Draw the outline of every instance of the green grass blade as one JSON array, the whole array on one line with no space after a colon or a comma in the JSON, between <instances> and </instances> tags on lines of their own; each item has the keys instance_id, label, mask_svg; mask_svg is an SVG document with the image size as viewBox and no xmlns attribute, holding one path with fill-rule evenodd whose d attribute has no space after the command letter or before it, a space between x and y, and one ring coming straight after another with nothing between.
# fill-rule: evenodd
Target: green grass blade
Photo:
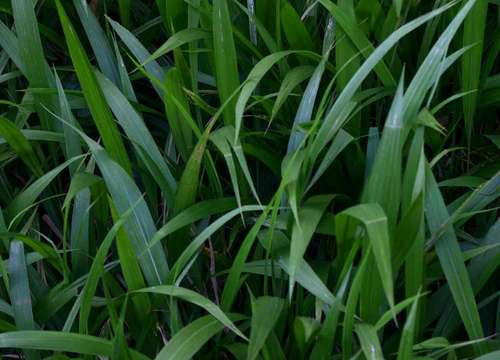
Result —
<instances>
[{"instance_id":1,"label":"green grass blade","mask_svg":"<svg viewBox=\"0 0 500 360\"><path fill-rule=\"evenodd\" d=\"M209 38L210 37L210 33L202 29L196 28L192 28L190 29L186 29L179 31L174 34L163 44L146 60L145 60L143 65L148 63L153 60L155 60L164 55L186 44Z\"/></svg>"},{"instance_id":2,"label":"green grass blade","mask_svg":"<svg viewBox=\"0 0 500 360\"><path fill-rule=\"evenodd\" d=\"M151 56L151 54L131 32L117 22L109 18L107 18L113 29L129 50L137 59L139 63L143 63L147 61ZM159 64L155 61L149 61L144 67L158 82L162 83L165 77L165 73ZM153 83L153 86L158 95L163 96L163 92L160 87Z\"/></svg>"},{"instance_id":3,"label":"green grass blade","mask_svg":"<svg viewBox=\"0 0 500 360\"><path fill-rule=\"evenodd\" d=\"M150 293L166 295L184 300L185 301L192 303L203 308L208 312L225 326L230 329L242 339L247 340L246 336L237 328L227 316L218 306L208 299L194 291L181 287L164 285L162 286L158 286L137 290L134 292L143 293Z\"/></svg>"},{"instance_id":4,"label":"green grass blade","mask_svg":"<svg viewBox=\"0 0 500 360\"><path fill-rule=\"evenodd\" d=\"M16 35L0 20L0 44L2 48L11 59L19 70L27 77L27 71L22 60L20 52L18 40Z\"/></svg>"},{"instance_id":5,"label":"green grass blade","mask_svg":"<svg viewBox=\"0 0 500 360\"><path fill-rule=\"evenodd\" d=\"M318 65L309 81L295 116L287 148L287 153L292 153L297 149L304 138L304 134L298 130L299 125L312 120L311 118L320 84L326 65L329 53L324 55L322 59Z\"/></svg>"},{"instance_id":6,"label":"green grass blade","mask_svg":"<svg viewBox=\"0 0 500 360\"><path fill-rule=\"evenodd\" d=\"M192 358L206 342L218 333L223 330L224 325L210 314L194 321L179 331L162 349L155 359L158 360L180 360ZM233 321L238 319L236 317Z\"/></svg>"},{"instance_id":7,"label":"green grass blade","mask_svg":"<svg viewBox=\"0 0 500 360\"><path fill-rule=\"evenodd\" d=\"M316 158L329 141L344 124L336 119L339 114L351 100L353 96L363 81L371 71L398 41L406 35L410 33L423 24L442 13L451 7L453 3L441 7L407 23L394 32L375 49L358 70L340 94L334 104L328 112L319 129L310 150L311 158Z\"/></svg>"},{"instance_id":8,"label":"green grass blade","mask_svg":"<svg viewBox=\"0 0 500 360\"><path fill-rule=\"evenodd\" d=\"M282 312L284 305L283 299L274 297L260 297L252 301L252 313L250 338L247 355L247 360L254 360L258 355L265 343L269 335L272 331Z\"/></svg>"},{"instance_id":9,"label":"green grass blade","mask_svg":"<svg viewBox=\"0 0 500 360\"><path fill-rule=\"evenodd\" d=\"M116 58L104 31L100 25L95 15L87 3L79 0L72 0L78 15L96 58L96 60L102 72L111 80L116 84L119 84L119 78Z\"/></svg>"},{"instance_id":10,"label":"green grass blade","mask_svg":"<svg viewBox=\"0 0 500 360\"><path fill-rule=\"evenodd\" d=\"M402 360L412 358L412 350L413 344L415 337L415 332L416 320L418 301L418 296L414 301L404 326L400 342L397 359Z\"/></svg>"},{"instance_id":11,"label":"green grass blade","mask_svg":"<svg viewBox=\"0 0 500 360\"><path fill-rule=\"evenodd\" d=\"M97 337L72 333L66 333L54 331L17 331L13 332L8 332L0 334L0 348L14 348L35 349L62 352L67 352L100 356L111 356L113 352L113 346L110 341ZM132 354L134 360L145 360L149 358L135 351Z\"/></svg>"},{"instance_id":12,"label":"green grass blade","mask_svg":"<svg viewBox=\"0 0 500 360\"><path fill-rule=\"evenodd\" d=\"M89 60L64 9L58 0L56 5L63 28L70 54L87 103L96 125L102 137L104 145L109 152L112 158L116 161L124 168L127 173L131 173L131 166L123 143L120 134L109 109L105 101L101 90L96 80Z\"/></svg>"},{"instance_id":13,"label":"green grass blade","mask_svg":"<svg viewBox=\"0 0 500 360\"><path fill-rule=\"evenodd\" d=\"M461 85L463 91L477 90L481 79L482 59L482 55L485 42L486 18L487 20L488 4L486 1L477 1L464 22L463 35L463 46L474 45L472 49L465 54L462 58L461 69ZM470 145L473 127L474 117L478 95L477 91L467 95L462 99L465 125L468 144Z\"/></svg>"},{"instance_id":14,"label":"green grass blade","mask_svg":"<svg viewBox=\"0 0 500 360\"><path fill-rule=\"evenodd\" d=\"M330 12L332 16L338 23L348 37L357 48L366 58L373 53L374 47L366 37L363 31L356 22L354 18L347 13L344 9L336 5L329 0L319 0L320 3ZM374 67L374 69L384 85L388 87L395 87L396 82L386 64L383 61Z\"/></svg>"},{"instance_id":15,"label":"green grass blade","mask_svg":"<svg viewBox=\"0 0 500 360\"><path fill-rule=\"evenodd\" d=\"M169 276L169 283L174 284L181 273L189 269L189 264L190 262L199 250L201 245L213 234L220 229L223 225L236 216L248 211L258 211L262 210L262 206L258 205L246 205L228 212L216 220L204 229L199 235L194 238L185 250L179 257L173 266ZM242 255L241 258L236 265L239 270L244 264L245 258L244 260ZM236 271L230 273L230 277L234 278L239 277L240 273ZM247 242L248 243L253 240L256 235L257 234L251 233L250 238ZM249 251L247 247L243 247L244 251ZM223 310L227 312L227 309L223 307Z\"/></svg>"},{"instance_id":16,"label":"green grass blade","mask_svg":"<svg viewBox=\"0 0 500 360\"><path fill-rule=\"evenodd\" d=\"M291 95L293 90L301 83L310 77L314 71L314 67L307 65L297 66L287 73L282 82L276 99L273 106L270 122L272 122L287 99Z\"/></svg>"},{"instance_id":17,"label":"green grass blade","mask_svg":"<svg viewBox=\"0 0 500 360\"><path fill-rule=\"evenodd\" d=\"M79 333L84 334L88 334L88 322L90 315L92 303L92 298L94 297L100 277L104 272L104 263L111 245L119 230L124 224L126 220L133 212L135 208L130 208L120 216L101 243L89 271L85 285L82 291L83 293L81 301L81 304L79 320ZM137 202L134 206L138 204Z\"/></svg>"},{"instance_id":18,"label":"green grass blade","mask_svg":"<svg viewBox=\"0 0 500 360\"><path fill-rule=\"evenodd\" d=\"M243 121L243 115L248 101L261 80L272 67L277 63L289 55L295 53L292 51L284 51L282 52L277 52L270 55L259 61L252 69L244 83L236 103L235 108L235 142L239 135Z\"/></svg>"},{"instance_id":19,"label":"green grass blade","mask_svg":"<svg viewBox=\"0 0 500 360\"><path fill-rule=\"evenodd\" d=\"M165 254L160 244L155 245L150 249L148 246L148 240L155 234L156 229L150 212L136 185L120 166L111 159L100 146L95 143L89 145L106 182L107 187L111 194L118 213L123 214L139 200L139 204L133 209L133 214L125 223L125 228L138 258L148 284L155 285L163 283L166 279L168 272L168 266Z\"/></svg>"},{"instance_id":20,"label":"green grass blade","mask_svg":"<svg viewBox=\"0 0 500 360\"><path fill-rule=\"evenodd\" d=\"M40 166L40 162L37 157L32 146L23 133L10 121L0 115L0 136L11 146L14 151L26 164L37 177L41 176L43 172Z\"/></svg>"},{"instance_id":21,"label":"green grass blade","mask_svg":"<svg viewBox=\"0 0 500 360\"><path fill-rule=\"evenodd\" d=\"M109 106L115 115L118 122L134 145L138 156L143 160L150 173L154 178L164 193L169 205L173 207L173 199L177 186L176 181L159 150L150 132L141 117L120 90L108 79L101 74L96 72L96 78L103 91L104 96Z\"/></svg>"},{"instance_id":22,"label":"green grass blade","mask_svg":"<svg viewBox=\"0 0 500 360\"><path fill-rule=\"evenodd\" d=\"M313 41L307 29L296 10L288 0L281 2L281 7L280 11L282 28L289 43L291 48L295 50L305 50L314 51L314 46Z\"/></svg>"},{"instance_id":23,"label":"green grass blade","mask_svg":"<svg viewBox=\"0 0 500 360\"><path fill-rule=\"evenodd\" d=\"M31 296L28 279L27 267L26 263L23 243L19 241L12 241L10 245L9 263L8 267L10 286L10 295L14 319L18 330L34 330L36 327L33 316ZM37 352L28 350L25 353L27 360L36 359L41 359Z\"/></svg>"},{"instance_id":24,"label":"green grass blade","mask_svg":"<svg viewBox=\"0 0 500 360\"><path fill-rule=\"evenodd\" d=\"M359 338L362 350L366 358L372 360L380 360L384 359L381 346L378 337L377 333L374 327L370 325L366 324L358 324L355 328Z\"/></svg>"},{"instance_id":25,"label":"green grass blade","mask_svg":"<svg viewBox=\"0 0 500 360\"><path fill-rule=\"evenodd\" d=\"M453 229L449 228L435 244L436 249L440 262L449 285L455 303L463 321L468 334L471 339L479 339L483 337L483 332L470 280L465 267L460 249ZM426 217L429 228L432 232L436 232L447 220L449 215L431 170L427 167L426 182ZM480 354L484 350L484 345L480 344L475 346Z\"/></svg>"},{"instance_id":26,"label":"green grass blade","mask_svg":"<svg viewBox=\"0 0 500 360\"><path fill-rule=\"evenodd\" d=\"M383 288L390 306L394 307L394 289L391 262L391 252L388 225L388 220L382 208L377 204L363 204L349 208L336 216L336 222L337 236L341 236L342 232L346 228L348 219L352 218L361 223L365 227L366 235L369 241L375 260L382 283Z\"/></svg>"},{"instance_id":27,"label":"green grass blade","mask_svg":"<svg viewBox=\"0 0 500 360\"><path fill-rule=\"evenodd\" d=\"M292 297L296 274L296 270L304 255L314 233L326 209L332 200L333 196L329 195L319 195L321 196L312 197L305 202L298 215L299 221L293 225L291 242L290 245L290 268L289 291L289 297L291 300Z\"/></svg>"},{"instance_id":28,"label":"green grass blade","mask_svg":"<svg viewBox=\"0 0 500 360\"><path fill-rule=\"evenodd\" d=\"M239 77L236 52L232 29L231 18L227 1L223 0L214 0L212 8L212 26L214 58L216 78L220 101L221 104L225 103L239 86ZM224 123L227 125L234 125L235 121L235 117L234 113L237 100L233 98L223 112Z\"/></svg>"},{"instance_id":29,"label":"green grass blade","mask_svg":"<svg viewBox=\"0 0 500 360\"><path fill-rule=\"evenodd\" d=\"M165 109L171 133L177 149L181 155L185 162L188 160L193 148L193 133L189 126L185 121L184 117L179 112L177 103L178 105L189 113L189 107L187 98L183 90L184 87L181 73L177 68L171 68L167 73L165 79L165 98L164 96Z\"/></svg>"},{"instance_id":30,"label":"green grass blade","mask_svg":"<svg viewBox=\"0 0 500 360\"><path fill-rule=\"evenodd\" d=\"M57 176L67 167L73 163L82 159L82 155L77 157L70 159L45 174L34 182L22 192L18 194L8 207L6 211L7 215L7 220L9 224L9 228L13 226L16 222L20 221L21 217L31 208L36 200L55 178Z\"/></svg>"}]
</instances>

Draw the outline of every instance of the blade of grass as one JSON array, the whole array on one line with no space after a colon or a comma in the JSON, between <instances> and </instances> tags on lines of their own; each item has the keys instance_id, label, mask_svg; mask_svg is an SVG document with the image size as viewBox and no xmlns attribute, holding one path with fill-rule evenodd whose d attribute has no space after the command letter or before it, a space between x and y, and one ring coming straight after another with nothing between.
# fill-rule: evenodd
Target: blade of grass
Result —
<instances>
[{"instance_id":1,"label":"blade of grass","mask_svg":"<svg viewBox=\"0 0 500 360\"><path fill-rule=\"evenodd\" d=\"M240 83L238 69L236 52L232 29L231 18L227 1L223 0L214 0L212 8L212 26L214 59L217 84L218 91L221 104L225 103L231 96L234 91L238 88ZM223 112L224 123L227 125L234 125L235 121L235 117L234 113L237 99L233 98Z\"/></svg>"},{"instance_id":2,"label":"blade of grass","mask_svg":"<svg viewBox=\"0 0 500 360\"><path fill-rule=\"evenodd\" d=\"M100 69L114 84L119 84L119 78L116 58L104 31L100 25L95 15L86 2L79 0L73 0L73 4L77 11L78 15L96 58L98 64Z\"/></svg>"},{"instance_id":3,"label":"blade of grass","mask_svg":"<svg viewBox=\"0 0 500 360\"><path fill-rule=\"evenodd\" d=\"M224 325L244 340L248 338L240 331L220 308L210 300L194 291L177 286L172 286L164 285L162 286L156 286L134 291L134 293L150 293L166 295L178 298L194 304L203 308Z\"/></svg>"},{"instance_id":4,"label":"blade of grass","mask_svg":"<svg viewBox=\"0 0 500 360\"><path fill-rule=\"evenodd\" d=\"M257 357L259 353L273 329L280 316L284 306L284 302L282 298L263 296L265 297L260 297L252 301L252 311L250 339L247 352L247 360L253 360Z\"/></svg>"},{"instance_id":5,"label":"blade of grass","mask_svg":"<svg viewBox=\"0 0 500 360\"><path fill-rule=\"evenodd\" d=\"M113 353L113 343L107 340L97 337L72 333L66 333L54 331L17 331L13 332L8 332L0 334L0 348L15 348L34 349L61 352L68 352L100 356L111 356ZM147 360L149 358L133 350L132 355L134 360Z\"/></svg>"},{"instance_id":6,"label":"blade of grass","mask_svg":"<svg viewBox=\"0 0 500 360\"><path fill-rule=\"evenodd\" d=\"M463 46L467 46L473 44L473 48L462 57L461 68L461 87L464 92L478 89L481 77L482 61L482 57L485 38L485 34L488 5L487 1L477 1L471 10L464 22L463 35ZM462 99L467 141L469 148L471 143L474 124L474 117L478 95L477 91L467 95Z\"/></svg>"},{"instance_id":7,"label":"blade of grass","mask_svg":"<svg viewBox=\"0 0 500 360\"><path fill-rule=\"evenodd\" d=\"M222 323L211 315L207 315L194 321L179 331L162 349L155 359L158 360L179 360L192 358L208 340L224 329L224 325ZM241 315L235 317L231 317L233 322L241 319Z\"/></svg>"},{"instance_id":8,"label":"blade of grass","mask_svg":"<svg viewBox=\"0 0 500 360\"><path fill-rule=\"evenodd\" d=\"M471 339L479 339L483 337L483 332L470 280L465 267L460 249L453 229L449 228L438 240L435 245L437 254L450 288L455 303L463 321L467 332ZM429 167L427 167L426 180L426 217L429 228L432 232L437 231L447 219L449 216L447 209L434 177ZM484 344L477 344L475 348L479 355L485 351Z\"/></svg>"},{"instance_id":9,"label":"blade of grass","mask_svg":"<svg viewBox=\"0 0 500 360\"><path fill-rule=\"evenodd\" d=\"M56 3L59 16L63 29L74 67L83 90L85 98L96 125L102 137L104 143L112 158L116 161L124 168L127 173L131 174L131 166L123 143L120 134L109 109L105 102L103 94L96 80L89 60L64 9L59 0Z\"/></svg>"},{"instance_id":10,"label":"blade of grass","mask_svg":"<svg viewBox=\"0 0 500 360\"><path fill-rule=\"evenodd\" d=\"M12 241L10 245L9 264L8 268L10 285L10 294L14 319L17 330L35 330L36 327L33 316L31 296L28 279L27 266L25 260L25 256L23 243L19 241ZM36 351L26 350L25 355L28 360L36 359L40 359L39 355Z\"/></svg>"}]
</instances>

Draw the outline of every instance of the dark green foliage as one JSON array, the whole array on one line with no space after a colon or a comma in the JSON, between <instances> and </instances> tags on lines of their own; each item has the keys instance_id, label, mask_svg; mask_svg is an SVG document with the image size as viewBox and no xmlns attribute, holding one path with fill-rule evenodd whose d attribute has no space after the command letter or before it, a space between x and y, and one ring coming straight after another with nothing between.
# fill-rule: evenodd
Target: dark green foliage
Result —
<instances>
[{"instance_id":1,"label":"dark green foliage","mask_svg":"<svg viewBox=\"0 0 500 360\"><path fill-rule=\"evenodd\" d=\"M293 359L499 359L500 303L499 299L500 231L499 211L500 181L500 2L496 0L133 0L0 0L0 353L2 358L51 359Z\"/></svg>"}]
</instances>

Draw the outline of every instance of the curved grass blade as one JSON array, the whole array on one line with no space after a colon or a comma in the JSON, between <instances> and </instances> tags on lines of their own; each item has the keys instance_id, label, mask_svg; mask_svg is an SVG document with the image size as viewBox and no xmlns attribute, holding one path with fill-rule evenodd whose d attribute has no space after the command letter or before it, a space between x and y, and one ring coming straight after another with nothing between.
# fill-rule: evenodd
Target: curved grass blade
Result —
<instances>
[{"instance_id":1,"label":"curved grass blade","mask_svg":"<svg viewBox=\"0 0 500 360\"><path fill-rule=\"evenodd\" d=\"M290 300L292 297L297 268L302 259L316 229L326 209L334 197L331 195L318 195L307 200L301 208L298 215L299 222L294 224L292 230L292 237L290 245L290 253L289 272L290 276L289 285L289 296Z\"/></svg>"},{"instance_id":2,"label":"curved grass blade","mask_svg":"<svg viewBox=\"0 0 500 360\"><path fill-rule=\"evenodd\" d=\"M134 211L134 207L138 205L140 201L137 201L131 208L126 210L115 223L101 243L88 274L86 282L82 292L79 321L79 333L84 334L88 334L88 321L90 314L92 302L92 298L94 297L97 287L99 279L104 272L104 263L113 241L119 230L124 224L126 220Z\"/></svg>"},{"instance_id":3,"label":"curved grass blade","mask_svg":"<svg viewBox=\"0 0 500 360\"><path fill-rule=\"evenodd\" d=\"M45 174L30 185L22 192L18 194L8 207L6 211L6 220L7 218L9 228L13 227L20 219L53 180L57 176L67 167L76 161L82 159L83 155L70 159Z\"/></svg>"},{"instance_id":4,"label":"curved grass blade","mask_svg":"<svg viewBox=\"0 0 500 360\"><path fill-rule=\"evenodd\" d=\"M102 356L111 356L113 353L113 345L110 341L97 337L86 335L65 332L49 331L15 331L0 334L0 348L13 348L32 349L45 350L59 352L66 352ZM146 360L150 358L132 350L131 354L134 360Z\"/></svg>"},{"instance_id":5,"label":"curved grass blade","mask_svg":"<svg viewBox=\"0 0 500 360\"><path fill-rule=\"evenodd\" d=\"M246 336L240 331L219 307L207 298L192 290L176 286L162 285L164 286L156 286L134 291L133 293L150 293L167 295L173 297L192 303L201 307L211 314L215 318L232 331L243 339L248 340Z\"/></svg>"},{"instance_id":6,"label":"curved grass blade","mask_svg":"<svg viewBox=\"0 0 500 360\"><path fill-rule=\"evenodd\" d=\"M374 48L359 25L355 21L346 11L329 0L318 0L331 14L352 42L363 55L367 58L373 53ZM384 61L374 67L375 71L384 85L387 87L395 87L396 82Z\"/></svg>"},{"instance_id":7,"label":"curved grass blade","mask_svg":"<svg viewBox=\"0 0 500 360\"><path fill-rule=\"evenodd\" d=\"M222 323L211 315L207 315L194 321L179 331L162 349L155 359L158 360L183 360L192 358L206 342L218 333L223 330L224 326ZM236 321L242 318L239 316L231 316L232 320Z\"/></svg>"},{"instance_id":8,"label":"curved grass blade","mask_svg":"<svg viewBox=\"0 0 500 360\"><path fill-rule=\"evenodd\" d=\"M417 18L407 23L394 32L379 45L364 62L343 90L325 117L311 146L310 151L310 158L315 159L330 140L344 124L337 120L340 113L345 107L348 102L351 101L353 96L361 84L371 71L388 52L400 39L428 21L442 13L455 4L450 3Z\"/></svg>"},{"instance_id":9,"label":"curved grass blade","mask_svg":"<svg viewBox=\"0 0 500 360\"><path fill-rule=\"evenodd\" d=\"M117 22L112 20L108 16L107 20L123 42L140 63L144 63L151 55L149 52L133 34L128 30ZM148 73L150 73L157 82L162 83L165 77L165 73L159 64L155 61L149 61L144 67ZM152 84L155 90L159 96L163 97L163 91L154 81Z\"/></svg>"},{"instance_id":10,"label":"curved grass blade","mask_svg":"<svg viewBox=\"0 0 500 360\"><path fill-rule=\"evenodd\" d=\"M150 132L146 126L143 120L120 90L108 79L98 72L95 72L96 78L103 91L104 96L120 125L132 142L138 155L143 161L148 170L160 187L165 195L169 206L174 206L174 197L177 187L176 181L167 165Z\"/></svg>"},{"instance_id":11,"label":"curved grass blade","mask_svg":"<svg viewBox=\"0 0 500 360\"><path fill-rule=\"evenodd\" d=\"M369 243L372 250L386 297L391 308L394 308L394 291L391 262L391 252L388 228L388 220L382 208L377 204L362 204L346 209L335 217L336 225L336 230L337 236L341 236L345 232L350 218L354 219L359 222L364 226Z\"/></svg>"},{"instance_id":12,"label":"curved grass blade","mask_svg":"<svg viewBox=\"0 0 500 360\"><path fill-rule=\"evenodd\" d=\"M410 359L413 356L412 351L415 335L416 319L417 314L418 302L419 298L416 297L411 308L403 330L400 342L397 359L400 360Z\"/></svg>"},{"instance_id":13,"label":"curved grass blade","mask_svg":"<svg viewBox=\"0 0 500 360\"><path fill-rule=\"evenodd\" d=\"M127 173L131 174L131 166L123 143L120 134L109 109L105 102L103 94L96 80L89 60L64 9L59 0L57 0L56 5L63 28L70 54L87 103L95 123L102 137L104 145L109 152L112 158L120 164Z\"/></svg>"},{"instance_id":14,"label":"curved grass blade","mask_svg":"<svg viewBox=\"0 0 500 360\"><path fill-rule=\"evenodd\" d=\"M11 146L14 151L26 164L37 177L42 176L43 172L38 159L33 148L22 131L18 128L10 121L0 115L0 136Z\"/></svg>"},{"instance_id":15,"label":"curved grass blade","mask_svg":"<svg viewBox=\"0 0 500 360\"><path fill-rule=\"evenodd\" d=\"M117 60L106 36L95 15L86 2L79 0L73 0L73 3L77 11L78 15L96 58L99 67L104 74L115 84L119 84L119 76L117 66Z\"/></svg>"},{"instance_id":16,"label":"curved grass blade","mask_svg":"<svg viewBox=\"0 0 500 360\"><path fill-rule=\"evenodd\" d=\"M180 30L174 34L152 54L149 58L144 61L142 65L146 65L151 61L155 60L164 55L186 44L209 38L211 34L207 31L202 29L196 28L190 28L188 29Z\"/></svg>"}]
</instances>

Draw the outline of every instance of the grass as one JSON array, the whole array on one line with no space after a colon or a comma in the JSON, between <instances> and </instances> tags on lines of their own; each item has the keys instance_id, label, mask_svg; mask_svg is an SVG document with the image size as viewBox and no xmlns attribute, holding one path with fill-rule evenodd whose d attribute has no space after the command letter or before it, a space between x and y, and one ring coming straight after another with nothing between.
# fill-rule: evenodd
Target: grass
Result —
<instances>
[{"instance_id":1,"label":"grass","mask_svg":"<svg viewBox=\"0 0 500 360\"><path fill-rule=\"evenodd\" d=\"M499 217L500 175L500 3L495 0L420 1L346 0L106 0L17 0L0 2L0 352L2 358L49 359L325 359L500 359Z\"/></svg>"}]
</instances>

